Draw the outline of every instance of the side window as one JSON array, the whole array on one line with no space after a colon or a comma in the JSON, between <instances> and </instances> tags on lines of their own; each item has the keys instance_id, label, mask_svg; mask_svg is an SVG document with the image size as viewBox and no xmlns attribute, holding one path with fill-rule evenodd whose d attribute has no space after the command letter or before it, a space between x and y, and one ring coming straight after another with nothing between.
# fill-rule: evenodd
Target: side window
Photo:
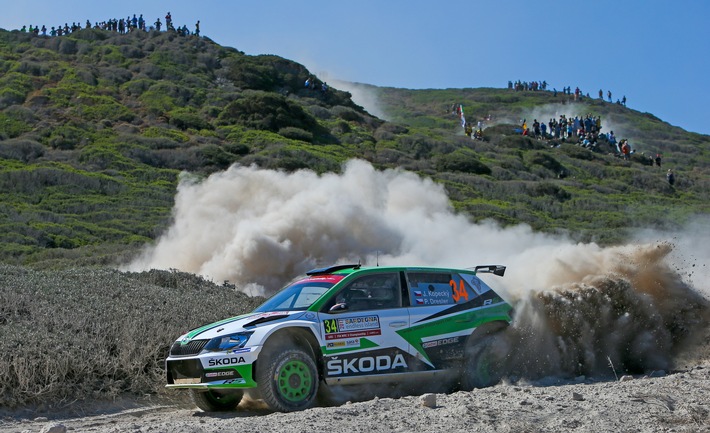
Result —
<instances>
[{"instance_id":1,"label":"side window","mask_svg":"<svg viewBox=\"0 0 710 433\"><path fill-rule=\"evenodd\" d=\"M410 302L413 307L431 305L450 305L464 303L479 295L472 289L470 285L461 275L448 272L407 272L406 275L409 290Z\"/></svg>"},{"instance_id":2,"label":"side window","mask_svg":"<svg viewBox=\"0 0 710 433\"><path fill-rule=\"evenodd\" d=\"M397 308L402 306L401 286L398 273L380 273L363 276L355 280L342 289L335 297L335 305L341 304L347 307L346 312L392 308Z\"/></svg>"}]
</instances>

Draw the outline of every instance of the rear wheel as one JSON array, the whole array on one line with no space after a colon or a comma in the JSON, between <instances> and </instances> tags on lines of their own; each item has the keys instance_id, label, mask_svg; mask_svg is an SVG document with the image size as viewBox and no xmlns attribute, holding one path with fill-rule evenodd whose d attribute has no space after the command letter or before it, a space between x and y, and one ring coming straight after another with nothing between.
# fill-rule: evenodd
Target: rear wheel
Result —
<instances>
[{"instance_id":1,"label":"rear wheel","mask_svg":"<svg viewBox=\"0 0 710 433\"><path fill-rule=\"evenodd\" d=\"M461 388L465 390L470 390L474 388L481 388L494 385L502 379L505 367L505 360L509 352L510 347L506 339L501 334L495 334L481 338L468 344L465 355L461 378Z\"/></svg>"},{"instance_id":2,"label":"rear wheel","mask_svg":"<svg viewBox=\"0 0 710 433\"><path fill-rule=\"evenodd\" d=\"M193 389L191 392L193 401L197 407L206 412L211 412L230 411L235 409L240 402L243 396L243 391L227 391L209 390L205 391Z\"/></svg>"},{"instance_id":3,"label":"rear wheel","mask_svg":"<svg viewBox=\"0 0 710 433\"><path fill-rule=\"evenodd\" d=\"M259 391L263 400L274 410L284 412L302 410L312 406L316 400L319 384L319 379L316 364L312 357L300 348L290 348L266 357L261 365L257 367L256 377Z\"/></svg>"}]
</instances>

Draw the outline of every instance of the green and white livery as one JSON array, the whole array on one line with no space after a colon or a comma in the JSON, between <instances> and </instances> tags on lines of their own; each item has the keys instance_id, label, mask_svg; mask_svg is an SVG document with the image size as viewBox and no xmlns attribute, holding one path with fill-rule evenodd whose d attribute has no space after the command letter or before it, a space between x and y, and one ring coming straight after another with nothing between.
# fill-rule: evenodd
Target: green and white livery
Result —
<instances>
[{"instance_id":1,"label":"green and white livery","mask_svg":"<svg viewBox=\"0 0 710 433\"><path fill-rule=\"evenodd\" d=\"M503 276L506 267L495 265L478 266L472 270L416 267L362 267L358 265L339 265L308 272L306 276L284 288L251 313L217 322L191 331L175 341L166 360L167 388L191 388L196 406L207 411L235 409L245 391L255 392L273 409L279 411L301 410L313 406L319 393L329 386L397 382L455 376L463 389L489 385L499 380L495 367L500 361L493 342L511 321L512 307L476 275L482 272Z\"/></svg>"}]
</instances>

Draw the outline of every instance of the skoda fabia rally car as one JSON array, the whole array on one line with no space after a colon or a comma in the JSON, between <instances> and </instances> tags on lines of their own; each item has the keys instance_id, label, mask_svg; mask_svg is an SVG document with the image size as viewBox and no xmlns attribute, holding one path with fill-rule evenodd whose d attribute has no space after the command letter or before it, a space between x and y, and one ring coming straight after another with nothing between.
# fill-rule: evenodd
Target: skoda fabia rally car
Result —
<instances>
[{"instance_id":1,"label":"skoda fabia rally car","mask_svg":"<svg viewBox=\"0 0 710 433\"><path fill-rule=\"evenodd\" d=\"M305 277L288 285L251 313L210 324L188 332L175 341L166 360L167 387L191 389L196 406L208 412L235 409L245 391L252 392L276 411L304 410L314 404L319 393L329 386L416 381L454 376L462 389L489 385L499 380L494 369L499 361L494 341L511 320L512 307L476 275L482 272L504 275L505 266L479 266L472 270L414 267L362 267L358 265L339 265L308 272Z\"/></svg>"}]
</instances>

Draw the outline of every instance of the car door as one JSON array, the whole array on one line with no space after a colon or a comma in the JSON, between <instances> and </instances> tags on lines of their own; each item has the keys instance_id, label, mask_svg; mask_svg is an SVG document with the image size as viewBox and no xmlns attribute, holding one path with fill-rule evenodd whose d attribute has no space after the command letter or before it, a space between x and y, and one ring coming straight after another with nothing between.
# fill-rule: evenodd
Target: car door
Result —
<instances>
[{"instance_id":1,"label":"car door","mask_svg":"<svg viewBox=\"0 0 710 433\"><path fill-rule=\"evenodd\" d=\"M466 340L477 324L468 313L471 302L479 295L462 274L448 271L408 270L405 275L410 303L409 311L410 327L401 334L410 342L412 347L432 369L440 370L448 368L455 364L456 360L462 357Z\"/></svg>"},{"instance_id":2,"label":"car door","mask_svg":"<svg viewBox=\"0 0 710 433\"><path fill-rule=\"evenodd\" d=\"M326 303L325 311L319 312L320 332L325 345L323 349L326 381L330 383L366 382L370 380L377 380L377 376L408 372L410 365L408 358L409 343L397 333L409 327L409 318L403 294L404 290L399 271L369 273L352 279Z\"/></svg>"}]
</instances>

